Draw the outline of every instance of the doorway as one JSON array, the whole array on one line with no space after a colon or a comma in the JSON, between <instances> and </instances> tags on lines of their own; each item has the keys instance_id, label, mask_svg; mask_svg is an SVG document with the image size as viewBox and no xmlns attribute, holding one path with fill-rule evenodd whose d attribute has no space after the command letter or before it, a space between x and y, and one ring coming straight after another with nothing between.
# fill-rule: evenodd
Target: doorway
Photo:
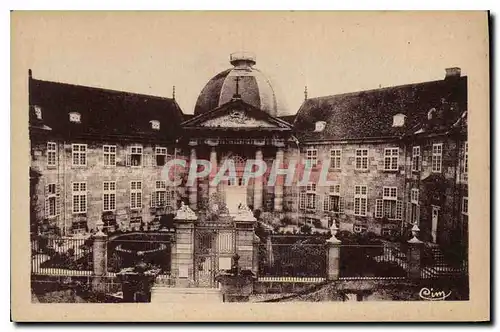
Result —
<instances>
[{"instance_id":1,"label":"doorway","mask_svg":"<svg viewBox=\"0 0 500 332\"><path fill-rule=\"evenodd\" d=\"M240 204L247 204L247 187L242 178L237 178L235 179L230 179L227 186L225 191L226 195L226 205L228 210L230 214L237 214Z\"/></svg>"},{"instance_id":2,"label":"doorway","mask_svg":"<svg viewBox=\"0 0 500 332\"><path fill-rule=\"evenodd\" d=\"M440 207L438 206L434 206L433 204L432 209L431 218L432 216L431 233L432 241L433 243L437 243L437 230L439 218L440 211Z\"/></svg>"}]
</instances>

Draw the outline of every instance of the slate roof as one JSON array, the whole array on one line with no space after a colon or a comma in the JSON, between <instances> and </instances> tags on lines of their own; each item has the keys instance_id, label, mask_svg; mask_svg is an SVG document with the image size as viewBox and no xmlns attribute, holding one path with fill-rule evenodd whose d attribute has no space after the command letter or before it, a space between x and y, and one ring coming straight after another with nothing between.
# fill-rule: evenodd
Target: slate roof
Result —
<instances>
[{"instance_id":1,"label":"slate roof","mask_svg":"<svg viewBox=\"0 0 500 332\"><path fill-rule=\"evenodd\" d=\"M63 137L86 136L95 136L106 137L119 135L123 138L128 137L148 137L165 140L171 140L177 136L184 114L174 99L119 91L34 79L29 76L30 128L45 128L50 131L51 135ZM77 112L81 114L81 124L76 124L69 121L69 112ZM42 108L42 121L37 120L34 110L35 105ZM152 130L150 120L158 120L160 124L160 130Z\"/></svg>"},{"instance_id":2,"label":"slate roof","mask_svg":"<svg viewBox=\"0 0 500 332\"><path fill-rule=\"evenodd\" d=\"M279 116L277 117L279 118L286 122L290 124L293 124L294 121L296 116L295 114L291 115Z\"/></svg>"},{"instance_id":3,"label":"slate roof","mask_svg":"<svg viewBox=\"0 0 500 332\"><path fill-rule=\"evenodd\" d=\"M295 118L294 129L299 139L305 141L371 139L400 137L426 127L427 129L438 130L451 127L467 110L467 76L460 77L449 77L443 80L397 86L378 89L307 99L302 105ZM393 127L393 116L399 113L405 114L405 125L401 127ZM326 128L320 132L314 132L316 121L326 121ZM427 120L428 112L435 107L432 123Z\"/></svg>"}]
</instances>

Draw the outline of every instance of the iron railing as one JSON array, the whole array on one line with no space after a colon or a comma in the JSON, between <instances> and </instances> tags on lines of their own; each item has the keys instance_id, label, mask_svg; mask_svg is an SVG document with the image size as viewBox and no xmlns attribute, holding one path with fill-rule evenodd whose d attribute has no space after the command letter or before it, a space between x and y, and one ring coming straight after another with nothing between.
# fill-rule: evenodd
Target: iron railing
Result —
<instances>
[{"instance_id":1,"label":"iron railing","mask_svg":"<svg viewBox=\"0 0 500 332\"><path fill-rule=\"evenodd\" d=\"M93 258L92 249L92 239L88 237L77 237L73 238L67 237L37 236L31 238L31 270L33 274L79 276L92 275L93 266L92 262Z\"/></svg>"},{"instance_id":2,"label":"iron railing","mask_svg":"<svg viewBox=\"0 0 500 332\"><path fill-rule=\"evenodd\" d=\"M263 244L259 245L259 276L280 277L325 277L327 266L327 254L325 244L306 244L302 243L284 244L274 244Z\"/></svg>"}]
</instances>

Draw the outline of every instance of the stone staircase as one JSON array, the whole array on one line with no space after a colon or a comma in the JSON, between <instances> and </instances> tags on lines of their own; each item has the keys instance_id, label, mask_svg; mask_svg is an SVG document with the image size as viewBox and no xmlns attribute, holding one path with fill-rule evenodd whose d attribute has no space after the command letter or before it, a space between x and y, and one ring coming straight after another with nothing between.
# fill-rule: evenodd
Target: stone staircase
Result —
<instances>
[{"instance_id":1,"label":"stone staircase","mask_svg":"<svg viewBox=\"0 0 500 332\"><path fill-rule=\"evenodd\" d=\"M155 286L152 288L151 303L223 303L222 294L219 289L213 288L182 288L159 286Z\"/></svg>"},{"instance_id":2,"label":"stone staircase","mask_svg":"<svg viewBox=\"0 0 500 332\"><path fill-rule=\"evenodd\" d=\"M439 245L432 243L426 243L427 250L430 250L434 263L430 266L422 266L422 278L432 278L455 277L459 277L464 275L464 266L452 266L447 263Z\"/></svg>"}]
</instances>

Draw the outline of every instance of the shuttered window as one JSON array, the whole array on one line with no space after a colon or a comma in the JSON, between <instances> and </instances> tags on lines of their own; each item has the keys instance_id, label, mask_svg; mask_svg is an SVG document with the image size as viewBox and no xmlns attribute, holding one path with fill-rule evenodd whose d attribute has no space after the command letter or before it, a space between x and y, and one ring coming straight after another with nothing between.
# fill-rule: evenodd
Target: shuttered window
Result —
<instances>
[{"instance_id":1,"label":"shuttered window","mask_svg":"<svg viewBox=\"0 0 500 332\"><path fill-rule=\"evenodd\" d=\"M45 214L46 218L52 218L60 215L60 207L61 203L60 194L60 186L54 183L50 183L45 186Z\"/></svg>"}]
</instances>

